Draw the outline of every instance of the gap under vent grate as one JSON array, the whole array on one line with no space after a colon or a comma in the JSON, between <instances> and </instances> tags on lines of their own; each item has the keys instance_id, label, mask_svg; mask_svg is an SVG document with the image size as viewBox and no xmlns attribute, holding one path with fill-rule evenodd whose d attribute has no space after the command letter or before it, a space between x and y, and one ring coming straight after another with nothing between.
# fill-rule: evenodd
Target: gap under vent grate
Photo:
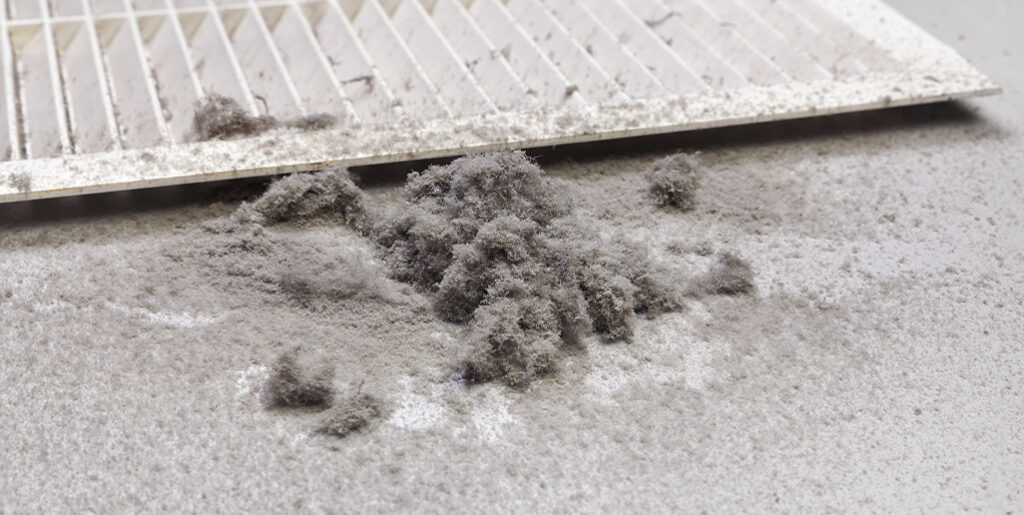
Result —
<instances>
[{"instance_id":1,"label":"gap under vent grate","mask_svg":"<svg viewBox=\"0 0 1024 515\"><path fill-rule=\"evenodd\" d=\"M290 172L335 163L353 165L445 156L496 149L530 147L730 125L938 101L997 92L999 88L957 54L878 0L6 0L0 19L0 202ZM234 99L252 114L287 118L328 112L339 120L335 128L305 132L287 128L233 141L193 142L192 123L196 103L215 94Z\"/></svg>"}]
</instances>

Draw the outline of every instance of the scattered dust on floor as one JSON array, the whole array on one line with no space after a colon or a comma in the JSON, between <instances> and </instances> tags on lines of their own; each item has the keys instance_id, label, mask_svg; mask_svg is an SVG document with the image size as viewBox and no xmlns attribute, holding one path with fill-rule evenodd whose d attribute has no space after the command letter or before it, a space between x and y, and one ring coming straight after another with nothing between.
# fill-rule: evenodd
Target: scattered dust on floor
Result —
<instances>
[{"instance_id":1,"label":"scattered dust on floor","mask_svg":"<svg viewBox=\"0 0 1024 515\"><path fill-rule=\"evenodd\" d=\"M559 372L517 391L496 383L472 387L451 379L448 357L464 351L465 326L438 320L431 297L386 276L387 267L363 235L343 224L287 223L271 226L269 236L197 232L196 225L234 213L238 200L212 200L164 210L61 221L6 229L0 236L0 488L0 510L40 512L66 506L79 511L327 511L352 508L409 512L429 505L451 510L551 511L890 511L1013 510L1021 504L1022 395L1018 387L1024 356L1019 344L1024 249L1019 208L1024 194L1016 174L1024 164L1017 94L961 107L936 106L733 130L697 137L705 173L694 210L680 214L647 203L642 172L672 149L567 162L541 155L544 171L573 185L576 214L595 222L601 235L623 232L652 246L651 259L671 269L700 274L723 252L738 252L756 272L752 295L690 298L684 311L635 322L633 343L606 344L591 336L565 357ZM260 408L258 391L278 355L297 344L334 365L336 392L368 391L391 408L378 422L341 440L312 434L318 413L280 413ZM374 295L293 295L282 289L274 258L282 255L320 279L359 263L379 278ZM220 242L270 249L244 266L215 255ZM969 38L994 70L1014 71L1010 57ZM373 202L385 205L404 201L398 185L367 190ZM943 30L960 31L970 12ZM321 257L342 254L339 264Z\"/></svg>"}]
</instances>

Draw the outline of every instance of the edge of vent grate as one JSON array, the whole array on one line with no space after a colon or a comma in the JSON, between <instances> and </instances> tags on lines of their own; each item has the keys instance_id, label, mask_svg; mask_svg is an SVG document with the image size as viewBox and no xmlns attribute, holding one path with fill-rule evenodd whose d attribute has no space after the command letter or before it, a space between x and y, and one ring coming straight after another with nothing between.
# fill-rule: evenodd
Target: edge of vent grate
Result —
<instances>
[{"instance_id":1,"label":"edge of vent grate","mask_svg":"<svg viewBox=\"0 0 1024 515\"><path fill-rule=\"evenodd\" d=\"M3 65L0 154L0 202L93 193L304 171L335 163L349 166L451 156L500 149L537 147L762 122L943 101L1000 92L1000 88L953 51L880 0L419 0L284 0L231 2L203 0L10 0L0 22L0 55ZM342 119L337 128L311 132L279 129L253 138L188 143L191 118L183 115L209 91L230 95L255 114L267 103L271 114L284 117L327 111ZM371 96L343 72L372 75L382 87ZM36 17L10 16L12 5ZM135 9L141 1L153 9Z\"/></svg>"}]
</instances>

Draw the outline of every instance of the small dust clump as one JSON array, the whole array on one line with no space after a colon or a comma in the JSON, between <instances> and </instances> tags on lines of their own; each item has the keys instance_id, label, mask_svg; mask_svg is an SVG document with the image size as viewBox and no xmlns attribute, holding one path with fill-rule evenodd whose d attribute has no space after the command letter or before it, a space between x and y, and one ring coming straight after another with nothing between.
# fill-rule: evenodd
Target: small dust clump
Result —
<instances>
[{"instance_id":1,"label":"small dust clump","mask_svg":"<svg viewBox=\"0 0 1024 515\"><path fill-rule=\"evenodd\" d=\"M666 157L655 162L646 173L646 179L648 183L648 195L658 207L674 209L680 211L690 211L696 208L696 193L700 184L699 168L696 158L692 155L680 153Z\"/></svg>"},{"instance_id":2,"label":"small dust clump","mask_svg":"<svg viewBox=\"0 0 1024 515\"><path fill-rule=\"evenodd\" d=\"M7 182L11 187L16 189L19 193L25 193L30 192L32 188L31 183L31 176L26 173L11 173L8 177Z\"/></svg>"},{"instance_id":3,"label":"small dust clump","mask_svg":"<svg viewBox=\"0 0 1024 515\"><path fill-rule=\"evenodd\" d=\"M697 277L689 289L691 294L736 295L750 293L754 287L754 275L751 267L748 262L730 252L721 252L707 272Z\"/></svg>"},{"instance_id":4,"label":"small dust clump","mask_svg":"<svg viewBox=\"0 0 1024 515\"><path fill-rule=\"evenodd\" d=\"M305 131L323 130L336 126L338 121L336 116L324 113L318 113L304 116L289 120L285 122L286 126Z\"/></svg>"},{"instance_id":5,"label":"small dust clump","mask_svg":"<svg viewBox=\"0 0 1024 515\"><path fill-rule=\"evenodd\" d=\"M339 166L330 166L322 171L311 173L298 173L289 175L274 182L262 196L250 203L243 204L236 213L236 219L267 225L300 219L309 219L315 217L335 218L361 232L366 231L368 203L365 198L365 194L356 184L350 172Z\"/></svg>"},{"instance_id":6,"label":"small dust clump","mask_svg":"<svg viewBox=\"0 0 1024 515\"><path fill-rule=\"evenodd\" d=\"M357 393L355 395L337 403L326 412L315 429L317 433L343 438L366 427L383 413L381 402L375 397L369 394Z\"/></svg>"},{"instance_id":7,"label":"small dust clump","mask_svg":"<svg viewBox=\"0 0 1024 515\"><path fill-rule=\"evenodd\" d=\"M278 125L278 120L268 115L255 116L242 107L235 99L214 94L196 105L193 121L193 132L197 140L202 141L217 139L227 139L240 136L248 136L260 134Z\"/></svg>"},{"instance_id":8,"label":"small dust clump","mask_svg":"<svg viewBox=\"0 0 1024 515\"><path fill-rule=\"evenodd\" d=\"M333 127L339 122L336 116L324 113L311 114L283 121L269 115L253 115L234 99L215 94L196 104L192 130L198 142L219 139L229 139L242 136L255 136L281 126L306 131L322 130Z\"/></svg>"},{"instance_id":9,"label":"small dust clump","mask_svg":"<svg viewBox=\"0 0 1024 515\"><path fill-rule=\"evenodd\" d=\"M504 238L508 261L526 257L522 238L570 212L568 199L560 189L551 187L551 181L543 177L540 169L521 152L499 153L474 155L458 159L446 166L432 166L423 172L410 175L404 190L406 202L376 229L377 240L386 249L387 261L395 278L426 288L436 286L456 259L455 251L475 242L478 247L491 244L500 247ZM518 242L515 235L508 232L520 232ZM481 230L485 224L489 224L488 230Z\"/></svg>"},{"instance_id":10,"label":"small dust clump","mask_svg":"<svg viewBox=\"0 0 1024 515\"><path fill-rule=\"evenodd\" d=\"M298 347L281 355L271 369L271 373L264 383L261 393L261 399L264 406L268 409L295 408L325 408L332 403L334 395L334 389L332 385L333 369L325 368L313 374L297 363Z\"/></svg>"},{"instance_id":11,"label":"small dust clump","mask_svg":"<svg viewBox=\"0 0 1024 515\"><path fill-rule=\"evenodd\" d=\"M473 155L411 175L405 188L405 201L373 228L373 236L384 249L386 263L393 278L412 284L431 295L436 313L445 321L470 324L466 355L459 362L461 378L474 383L500 380L513 387L526 387L533 379L553 372L559 354L591 330L607 341L630 340L636 312L652 315L681 308L679 295L649 259L646 248L617 237L605 237L573 213L569 183L544 176L543 171L521 151Z\"/></svg>"}]
</instances>

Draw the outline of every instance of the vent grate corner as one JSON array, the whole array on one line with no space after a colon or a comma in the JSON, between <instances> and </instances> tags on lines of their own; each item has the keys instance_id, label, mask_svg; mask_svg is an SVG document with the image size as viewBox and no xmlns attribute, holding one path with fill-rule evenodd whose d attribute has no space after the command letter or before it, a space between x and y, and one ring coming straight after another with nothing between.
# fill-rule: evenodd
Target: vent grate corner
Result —
<instances>
[{"instance_id":1,"label":"vent grate corner","mask_svg":"<svg viewBox=\"0 0 1024 515\"><path fill-rule=\"evenodd\" d=\"M685 130L937 101L995 92L999 89L954 52L877 0L397 0L7 0L0 15L0 202L288 172L335 162L352 165ZM334 129L303 133L290 128L240 140L195 142L191 131L194 105L213 94L232 98L252 114L287 118L326 112L340 120Z\"/></svg>"}]
</instances>

